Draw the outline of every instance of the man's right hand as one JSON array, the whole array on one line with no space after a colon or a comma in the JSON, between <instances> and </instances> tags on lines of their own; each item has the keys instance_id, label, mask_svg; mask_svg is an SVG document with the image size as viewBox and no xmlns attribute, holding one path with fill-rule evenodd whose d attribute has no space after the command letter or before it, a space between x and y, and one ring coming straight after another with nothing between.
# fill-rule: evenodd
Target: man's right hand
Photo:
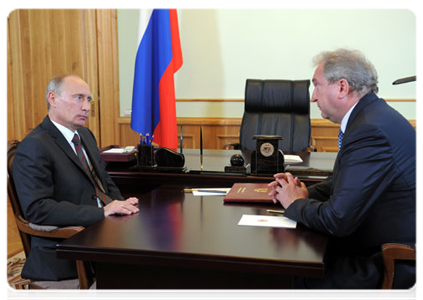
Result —
<instances>
[{"instance_id":1,"label":"man's right hand","mask_svg":"<svg viewBox=\"0 0 423 300\"><path fill-rule=\"evenodd\" d=\"M106 217L110 215L129 215L134 214L139 212L139 209L136 207L138 203L138 198L134 197L131 197L126 200L122 201L115 200L110 203L104 207L104 214Z\"/></svg>"}]
</instances>

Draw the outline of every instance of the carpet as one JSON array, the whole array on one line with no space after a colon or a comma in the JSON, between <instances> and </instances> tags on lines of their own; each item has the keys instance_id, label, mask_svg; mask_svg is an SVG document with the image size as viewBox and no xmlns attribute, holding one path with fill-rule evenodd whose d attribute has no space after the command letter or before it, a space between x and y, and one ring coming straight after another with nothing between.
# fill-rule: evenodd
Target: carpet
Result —
<instances>
[{"instance_id":1,"label":"carpet","mask_svg":"<svg viewBox=\"0 0 423 300\"><path fill-rule=\"evenodd\" d=\"M15 282L21 278L21 272L24 265L26 259L24 251L22 251L7 259L7 279L10 286L15 289Z\"/></svg>"},{"instance_id":2,"label":"carpet","mask_svg":"<svg viewBox=\"0 0 423 300\"><path fill-rule=\"evenodd\" d=\"M5 285L6 283L5 292L5 300L24 300L28 299L28 279L22 279L21 276L22 269L26 259L25 255L26 254L22 251L6 259L5 266L6 270L5 277ZM52 300L54 299L41 295L36 294L35 300Z\"/></svg>"}]
</instances>

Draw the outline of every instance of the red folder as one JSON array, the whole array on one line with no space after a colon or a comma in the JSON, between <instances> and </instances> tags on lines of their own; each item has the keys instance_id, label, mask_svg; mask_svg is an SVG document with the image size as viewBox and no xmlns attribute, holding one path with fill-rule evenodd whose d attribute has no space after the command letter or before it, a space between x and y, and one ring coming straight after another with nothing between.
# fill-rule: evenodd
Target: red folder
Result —
<instances>
[{"instance_id":1,"label":"red folder","mask_svg":"<svg viewBox=\"0 0 423 300\"><path fill-rule=\"evenodd\" d=\"M273 203L272 197L267 194L272 190L269 188L267 183L235 183L230 190L223 200L225 202L250 202Z\"/></svg>"}]
</instances>

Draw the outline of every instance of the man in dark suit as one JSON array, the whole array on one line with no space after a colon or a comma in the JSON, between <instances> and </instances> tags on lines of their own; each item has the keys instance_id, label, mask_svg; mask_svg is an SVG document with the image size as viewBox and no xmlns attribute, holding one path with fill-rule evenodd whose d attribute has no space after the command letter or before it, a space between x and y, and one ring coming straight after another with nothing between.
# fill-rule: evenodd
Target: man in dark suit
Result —
<instances>
[{"instance_id":1,"label":"man in dark suit","mask_svg":"<svg viewBox=\"0 0 423 300\"><path fill-rule=\"evenodd\" d=\"M97 146L95 137L89 129L83 127L89 116L91 96L88 84L78 76L70 75L60 75L51 80L47 89L46 96L48 115L37 127L24 138L17 148L13 165L13 174L18 195L25 218L30 222L39 225L69 226L74 225L86 227L110 215L117 214L126 215L138 212L138 199L133 197L124 200L119 190L113 182L106 171ZM66 279L77 278L75 262L56 258L55 247L58 241L44 238L32 237L31 242L31 250L22 272L24 278L42 281L57 281ZM78 150L80 153L82 160L77 157ZM85 160L85 165L80 162Z\"/></svg>"},{"instance_id":2,"label":"man in dark suit","mask_svg":"<svg viewBox=\"0 0 423 300\"><path fill-rule=\"evenodd\" d=\"M334 167L333 177L319 184L306 188L304 184L288 173L275 175L275 181L269 184L274 201L278 201L286 208L285 215L314 230L322 232L330 237L325 260L325 274L323 278L296 278L294 288L346 288L350 289L373 288L380 288L383 276L383 263L381 255L381 245L385 243L402 243L414 245L416 232L415 198L416 160L416 137L415 130L406 119L388 105L384 100L377 97L377 74L372 64L358 51L340 49L333 52L324 52L315 58L316 71L313 78L314 90L312 99L320 108L323 117L341 125L339 152ZM394 288L409 288L415 284L415 268L412 264L404 262L397 265Z\"/></svg>"}]
</instances>

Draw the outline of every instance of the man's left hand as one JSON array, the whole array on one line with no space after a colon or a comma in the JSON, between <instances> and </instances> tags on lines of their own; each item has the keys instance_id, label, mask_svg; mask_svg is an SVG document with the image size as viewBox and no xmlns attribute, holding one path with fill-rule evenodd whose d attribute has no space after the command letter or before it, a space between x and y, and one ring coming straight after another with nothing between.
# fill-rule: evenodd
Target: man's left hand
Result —
<instances>
[{"instance_id":1,"label":"man's left hand","mask_svg":"<svg viewBox=\"0 0 423 300\"><path fill-rule=\"evenodd\" d=\"M309 194L307 189L304 183L299 181L299 179L295 177L295 179L291 173L282 173L274 175L275 179L276 180L269 184L272 189L269 195L272 196L274 203L280 202L284 208L288 208L292 202L293 202L297 199L304 198L308 198Z\"/></svg>"}]
</instances>

